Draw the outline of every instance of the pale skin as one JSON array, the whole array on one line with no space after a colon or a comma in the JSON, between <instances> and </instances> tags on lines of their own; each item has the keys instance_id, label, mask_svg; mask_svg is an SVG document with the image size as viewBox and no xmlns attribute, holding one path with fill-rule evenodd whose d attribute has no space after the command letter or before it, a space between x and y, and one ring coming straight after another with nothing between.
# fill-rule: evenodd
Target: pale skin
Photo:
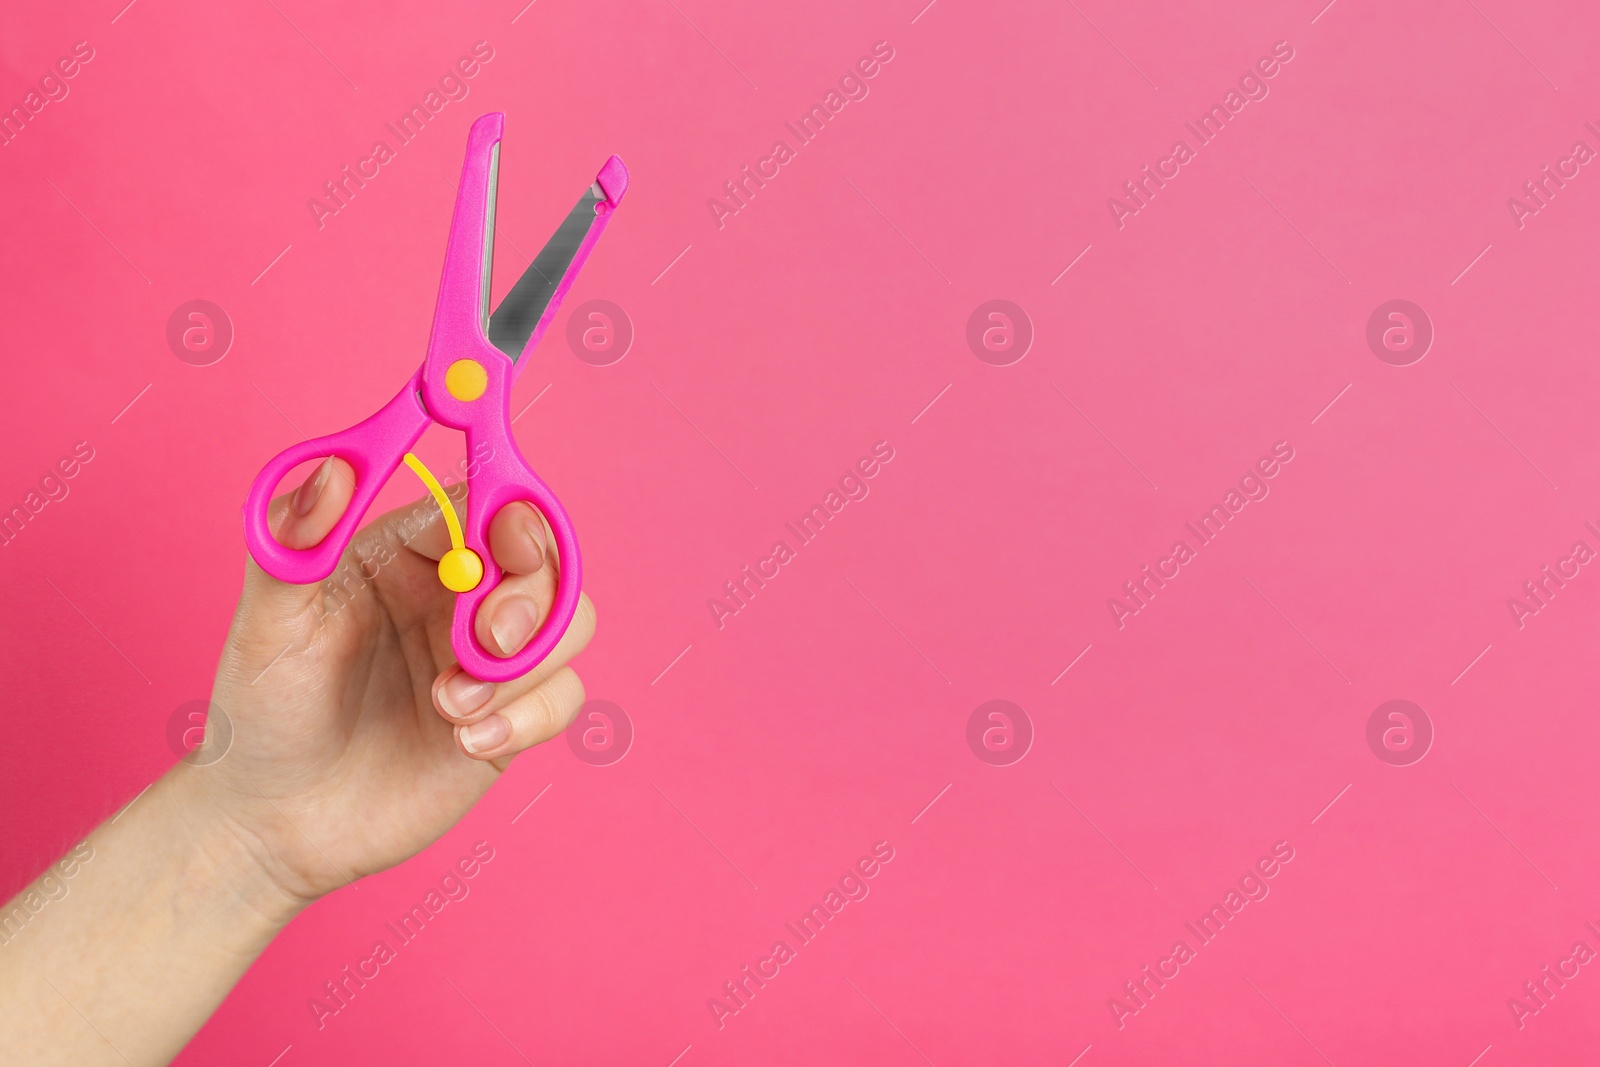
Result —
<instances>
[{"instance_id":1,"label":"pale skin","mask_svg":"<svg viewBox=\"0 0 1600 1067\"><path fill-rule=\"evenodd\" d=\"M205 763L206 746L156 781L135 803L94 830L75 854L89 859L53 867L0 913L25 916L4 926L0 954L0 1063L4 1065L158 1065L174 1057L278 932L312 902L349 882L400 863L435 841L472 808L519 752L561 733L585 700L581 681L568 664L594 634L595 612L586 596L555 651L532 674L495 685L477 682L456 666L449 633L455 597L438 582L436 561L451 546L437 508L428 502L377 519L357 533L337 575L363 575L340 600L327 600L327 587L279 583L247 560L243 590L220 658L211 701L230 718L234 735L223 759ZM491 520L490 550L507 575L481 608L474 628L484 647L507 655L523 647L551 608L559 569L548 527L531 505L513 502ZM299 549L317 544L345 510L355 483L343 460L328 460L294 493L273 501L272 526L280 543ZM208 726L207 746L220 743L215 726Z\"/></svg>"}]
</instances>

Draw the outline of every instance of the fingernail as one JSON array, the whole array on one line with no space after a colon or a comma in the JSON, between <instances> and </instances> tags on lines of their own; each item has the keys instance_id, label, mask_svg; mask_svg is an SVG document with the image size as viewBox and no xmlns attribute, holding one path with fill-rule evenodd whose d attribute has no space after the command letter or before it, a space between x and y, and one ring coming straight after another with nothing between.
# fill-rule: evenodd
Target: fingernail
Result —
<instances>
[{"instance_id":1,"label":"fingernail","mask_svg":"<svg viewBox=\"0 0 1600 1067\"><path fill-rule=\"evenodd\" d=\"M449 677L440 687L438 699L443 711L452 718L463 718L483 707L494 691L494 684L479 681L464 673L458 672Z\"/></svg>"},{"instance_id":2,"label":"fingernail","mask_svg":"<svg viewBox=\"0 0 1600 1067\"><path fill-rule=\"evenodd\" d=\"M531 602L522 597L512 597L498 607L491 619L491 632L503 655L510 656L519 650L534 634L538 621L535 609Z\"/></svg>"},{"instance_id":3,"label":"fingernail","mask_svg":"<svg viewBox=\"0 0 1600 1067\"><path fill-rule=\"evenodd\" d=\"M296 491L291 502L292 509L296 515L303 517L311 512L320 498L332 471L332 459L324 460L318 467Z\"/></svg>"},{"instance_id":4,"label":"fingernail","mask_svg":"<svg viewBox=\"0 0 1600 1067\"><path fill-rule=\"evenodd\" d=\"M523 524L525 534L533 543L542 555L546 546L544 528L542 523L535 520L527 520Z\"/></svg>"},{"instance_id":5,"label":"fingernail","mask_svg":"<svg viewBox=\"0 0 1600 1067\"><path fill-rule=\"evenodd\" d=\"M544 528L541 522L528 518L521 523L521 533L533 548L529 572L536 571L542 568L547 557Z\"/></svg>"},{"instance_id":6,"label":"fingernail","mask_svg":"<svg viewBox=\"0 0 1600 1067\"><path fill-rule=\"evenodd\" d=\"M507 719L498 714L492 714L482 721L474 724L458 727L459 735L463 747L467 752L475 754L491 750L504 743L510 735L510 725Z\"/></svg>"}]
</instances>

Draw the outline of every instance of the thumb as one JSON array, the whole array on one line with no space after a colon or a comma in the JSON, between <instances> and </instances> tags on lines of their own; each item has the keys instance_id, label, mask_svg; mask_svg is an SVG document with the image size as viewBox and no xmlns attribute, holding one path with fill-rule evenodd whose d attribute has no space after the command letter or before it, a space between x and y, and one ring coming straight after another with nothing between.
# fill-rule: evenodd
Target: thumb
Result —
<instances>
[{"instance_id":1,"label":"thumb","mask_svg":"<svg viewBox=\"0 0 1600 1067\"><path fill-rule=\"evenodd\" d=\"M353 468L343 459L331 457L323 460L294 492L274 499L268 507L268 528L275 540L286 548L301 550L315 547L323 540L342 517L354 494L355 480ZM262 570L253 558L247 562L245 597L281 617L291 617L300 613L318 598L320 583L302 585L280 581Z\"/></svg>"}]
</instances>

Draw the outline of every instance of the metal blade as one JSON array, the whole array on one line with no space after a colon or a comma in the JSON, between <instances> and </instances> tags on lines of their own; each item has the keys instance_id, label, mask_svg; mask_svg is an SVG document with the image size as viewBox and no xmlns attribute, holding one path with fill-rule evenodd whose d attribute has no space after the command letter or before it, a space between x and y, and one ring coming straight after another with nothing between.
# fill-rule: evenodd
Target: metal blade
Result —
<instances>
[{"instance_id":1,"label":"metal blade","mask_svg":"<svg viewBox=\"0 0 1600 1067\"><path fill-rule=\"evenodd\" d=\"M557 288L569 270L579 247L596 220L595 207L606 198L597 182L588 189L489 318L486 332L488 340L514 361L518 359L548 306Z\"/></svg>"},{"instance_id":2,"label":"metal blade","mask_svg":"<svg viewBox=\"0 0 1600 1067\"><path fill-rule=\"evenodd\" d=\"M500 144L496 143L492 150L489 166L485 229L483 244L480 302L480 320L487 330L489 319L489 305L494 243Z\"/></svg>"}]
</instances>

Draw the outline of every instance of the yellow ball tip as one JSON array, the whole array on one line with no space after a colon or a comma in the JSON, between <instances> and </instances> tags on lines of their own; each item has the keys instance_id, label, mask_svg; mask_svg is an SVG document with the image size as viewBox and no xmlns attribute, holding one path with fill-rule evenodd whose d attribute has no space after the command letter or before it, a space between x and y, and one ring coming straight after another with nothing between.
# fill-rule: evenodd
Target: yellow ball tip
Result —
<instances>
[{"instance_id":1,"label":"yellow ball tip","mask_svg":"<svg viewBox=\"0 0 1600 1067\"><path fill-rule=\"evenodd\" d=\"M461 547L449 550L440 560L438 566L438 574L445 587L456 593L462 593L470 591L476 587L482 579L484 570L480 557L470 548Z\"/></svg>"}]
</instances>

